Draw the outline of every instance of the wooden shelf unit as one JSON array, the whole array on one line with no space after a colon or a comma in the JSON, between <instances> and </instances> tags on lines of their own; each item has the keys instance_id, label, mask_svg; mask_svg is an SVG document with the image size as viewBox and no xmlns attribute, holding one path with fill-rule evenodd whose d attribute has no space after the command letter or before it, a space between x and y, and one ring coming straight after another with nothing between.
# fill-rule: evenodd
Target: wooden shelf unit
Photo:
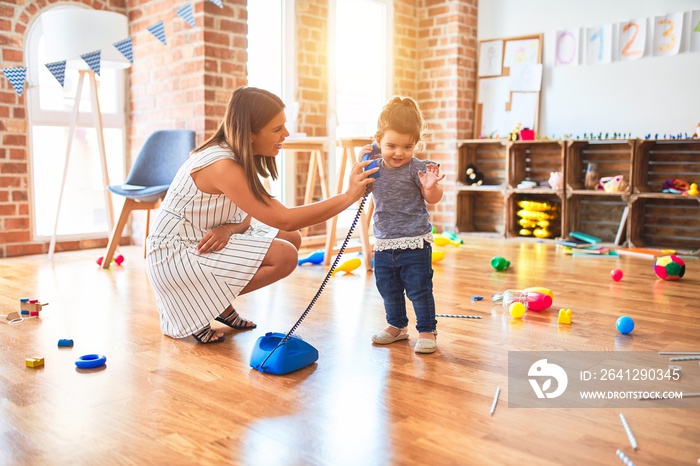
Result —
<instances>
[{"instance_id":1,"label":"wooden shelf unit","mask_svg":"<svg viewBox=\"0 0 700 466\"><path fill-rule=\"evenodd\" d=\"M566 145L563 141L522 141L486 140L463 140L458 143L459 155L458 165L457 228L461 232L502 237L510 237L519 236L520 227L518 223L517 213L520 209L517 205L518 201L527 199L554 202L561 205L560 217L554 221L554 231L560 231L563 212L564 187L557 191L552 190L546 183L553 171L564 173ZM484 176L484 183L480 186L466 185L466 169L469 164L474 164ZM536 182L537 187L527 189L517 188L518 184L524 180Z\"/></svg>"},{"instance_id":2,"label":"wooden shelf unit","mask_svg":"<svg viewBox=\"0 0 700 466\"><path fill-rule=\"evenodd\" d=\"M566 214L562 233L567 236L569 232L576 231L583 232L601 238L604 243L614 243L621 222L629 220L622 217L628 204L628 198L625 194L617 193L606 193L602 196L593 190L588 193L567 193L566 208ZM625 234L622 243L627 238Z\"/></svg>"},{"instance_id":3,"label":"wooden shelf unit","mask_svg":"<svg viewBox=\"0 0 700 466\"><path fill-rule=\"evenodd\" d=\"M681 179L690 183L694 182L700 184L700 139L688 139L684 140L638 140L635 155L635 167L632 186L633 192L630 201L630 214L628 222L629 242L633 247L650 247L697 250L700 246L700 196L690 196L662 192L664 182L671 179Z\"/></svg>"},{"instance_id":4,"label":"wooden shelf unit","mask_svg":"<svg viewBox=\"0 0 700 466\"><path fill-rule=\"evenodd\" d=\"M647 140L626 139L618 140L532 141L468 140L458 141L457 226L460 233L519 238L518 201L526 199L561 203L561 215L549 229L566 235L571 231L580 231L602 238L605 243L613 243L622 225L621 245L627 244L634 247L655 247L685 250L700 248L700 197L661 193L664 181L675 178L700 184L700 139L680 140ZM614 193L585 188L585 172L589 163L597 164L599 177L623 175L628 184L626 189ZM485 177L483 186L477 187L466 185L466 168L472 162ZM554 170L564 173L563 189L557 191L540 186ZM522 180L536 181L539 187L532 189L516 188Z\"/></svg>"},{"instance_id":5,"label":"wooden shelf unit","mask_svg":"<svg viewBox=\"0 0 700 466\"><path fill-rule=\"evenodd\" d=\"M592 194L600 196L612 194L616 197L620 193L607 193L601 190L585 189L585 174L589 163L595 163L598 167L598 173L601 178L622 175L629 185L623 194L630 194L633 177L633 163L636 140L585 140L567 141L567 161L565 178L567 195L571 194Z\"/></svg>"}]
</instances>

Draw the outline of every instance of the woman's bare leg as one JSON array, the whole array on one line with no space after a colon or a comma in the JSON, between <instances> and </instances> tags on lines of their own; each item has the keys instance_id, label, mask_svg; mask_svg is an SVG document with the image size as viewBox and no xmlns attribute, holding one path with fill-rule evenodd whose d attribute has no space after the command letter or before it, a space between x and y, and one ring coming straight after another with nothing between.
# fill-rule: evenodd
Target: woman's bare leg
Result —
<instances>
[{"instance_id":1,"label":"woman's bare leg","mask_svg":"<svg viewBox=\"0 0 700 466\"><path fill-rule=\"evenodd\" d=\"M276 238L282 239L287 241L294 245L297 250L299 250L301 246L302 239L300 231L284 231L280 230L277 235Z\"/></svg>"},{"instance_id":2,"label":"woman's bare leg","mask_svg":"<svg viewBox=\"0 0 700 466\"><path fill-rule=\"evenodd\" d=\"M298 262L298 250L296 245L287 239L275 238L269 248L258 270L250 281L242 290L240 294L245 294L271 284L289 275L296 269ZM294 241L295 237L292 232L290 240ZM299 235L299 245L301 240Z\"/></svg>"}]
</instances>

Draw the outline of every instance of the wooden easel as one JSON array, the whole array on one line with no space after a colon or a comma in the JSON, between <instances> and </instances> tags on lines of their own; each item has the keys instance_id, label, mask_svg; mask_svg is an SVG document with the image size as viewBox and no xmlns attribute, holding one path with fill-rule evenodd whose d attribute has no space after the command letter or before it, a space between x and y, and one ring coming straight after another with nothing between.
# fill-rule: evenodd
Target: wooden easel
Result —
<instances>
[{"instance_id":1,"label":"wooden easel","mask_svg":"<svg viewBox=\"0 0 700 466\"><path fill-rule=\"evenodd\" d=\"M103 189L107 214L108 226L111 231L114 226L114 213L112 201L109 189L109 179L103 130L103 125L97 90L97 85L94 71L90 70L79 70L79 79L75 101L72 113L71 122L68 138L65 161L53 229L49 247L48 256L49 261L52 261L56 243L58 225L66 182L70 161L70 157L73 139L76 128L78 126L79 110L82 92L82 88L86 74L90 81L91 109L93 114L96 131L102 174Z\"/></svg>"},{"instance_id":2,"label":"wooden easel","mask_svg":"<svg viewBox=\"0 0 700 466\"><path fill-rule=\"evenodd\" d=\"M297 152L310 152L309 165L304 200L304 204L308 204L312 201L318 173L323 199L328 199L328 185L327 181L325 163L323 155L332 139L325 137L306 137L297 139L287 139L284 143L283 150ZM308 235L308 227L301 229L302 239Z\"/></svg>"},{"instance_id":3,"label":"wooden easel","mask_svg":"<svg viewBox=\"0 0 700 466\"><path fill-rule=\"evenodd\" d=\"M337 140L337 145L343 148L343 153L342 160L339 166L337 185L337 195L342 192L345 179L345 171L347 166L351 167L358 161L355 152L355 148L370 144L373 140L370 138L346 138ZM372 250L370 246L369 237L369 226L373 211L373 202L370 196L367 207L360 214L359 228L360 244L359 246L346 247L345 252L352 252L360 250L363 255L367 271L372 271L371 254ZM337 218L339 217L335 216L327 221L327 231L325 247L324 262L325 265L330 265L331 259L331 255L335 255L339 249L336 243Z\"/></svg>"}]
</instances>

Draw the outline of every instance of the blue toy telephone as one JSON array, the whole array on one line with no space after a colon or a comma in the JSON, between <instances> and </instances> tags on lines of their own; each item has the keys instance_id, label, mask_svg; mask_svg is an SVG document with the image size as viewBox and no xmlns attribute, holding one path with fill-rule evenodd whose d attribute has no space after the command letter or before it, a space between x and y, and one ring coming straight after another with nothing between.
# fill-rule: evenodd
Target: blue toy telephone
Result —
<instances>
[{"instance_id":1,"label":"blue toy telephone","mask_svg":"<svg viewBox=\"0 0 700 466\"><path fill-rule=\"evenodd\" d=\"M377 156L381 155L381 149L375 144L377 143L372 143L372 151L369 153L363 155L362 161L372 160L370 164L363 169L366 171L378 167L377 161L373 159ZM375 179L379 177L379 171L369 176Z\"/></svg>"}]
</instances>

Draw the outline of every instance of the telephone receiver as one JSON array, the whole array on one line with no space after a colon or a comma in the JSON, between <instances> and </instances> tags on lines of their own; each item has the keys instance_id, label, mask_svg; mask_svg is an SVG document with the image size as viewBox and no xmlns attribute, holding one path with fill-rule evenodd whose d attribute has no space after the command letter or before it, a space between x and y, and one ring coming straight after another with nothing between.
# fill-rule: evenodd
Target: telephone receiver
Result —
<instances>
[{"instance_id":1,"label":"telephone receiver","mask_svg":"<svg viewBox=\"0 0 700 466\"><path fill-rule=\"evenodd\" d=\"M381 156L381 149L377 146L376 142L372 142L372 151L369 153L363 155L362 161L373 160L370 164L364 168L364 171L379 167L374 157ZM378 171L375 173L369 176L375 179L379 177L379 173Z\"/></svg>"}]
</instances>

